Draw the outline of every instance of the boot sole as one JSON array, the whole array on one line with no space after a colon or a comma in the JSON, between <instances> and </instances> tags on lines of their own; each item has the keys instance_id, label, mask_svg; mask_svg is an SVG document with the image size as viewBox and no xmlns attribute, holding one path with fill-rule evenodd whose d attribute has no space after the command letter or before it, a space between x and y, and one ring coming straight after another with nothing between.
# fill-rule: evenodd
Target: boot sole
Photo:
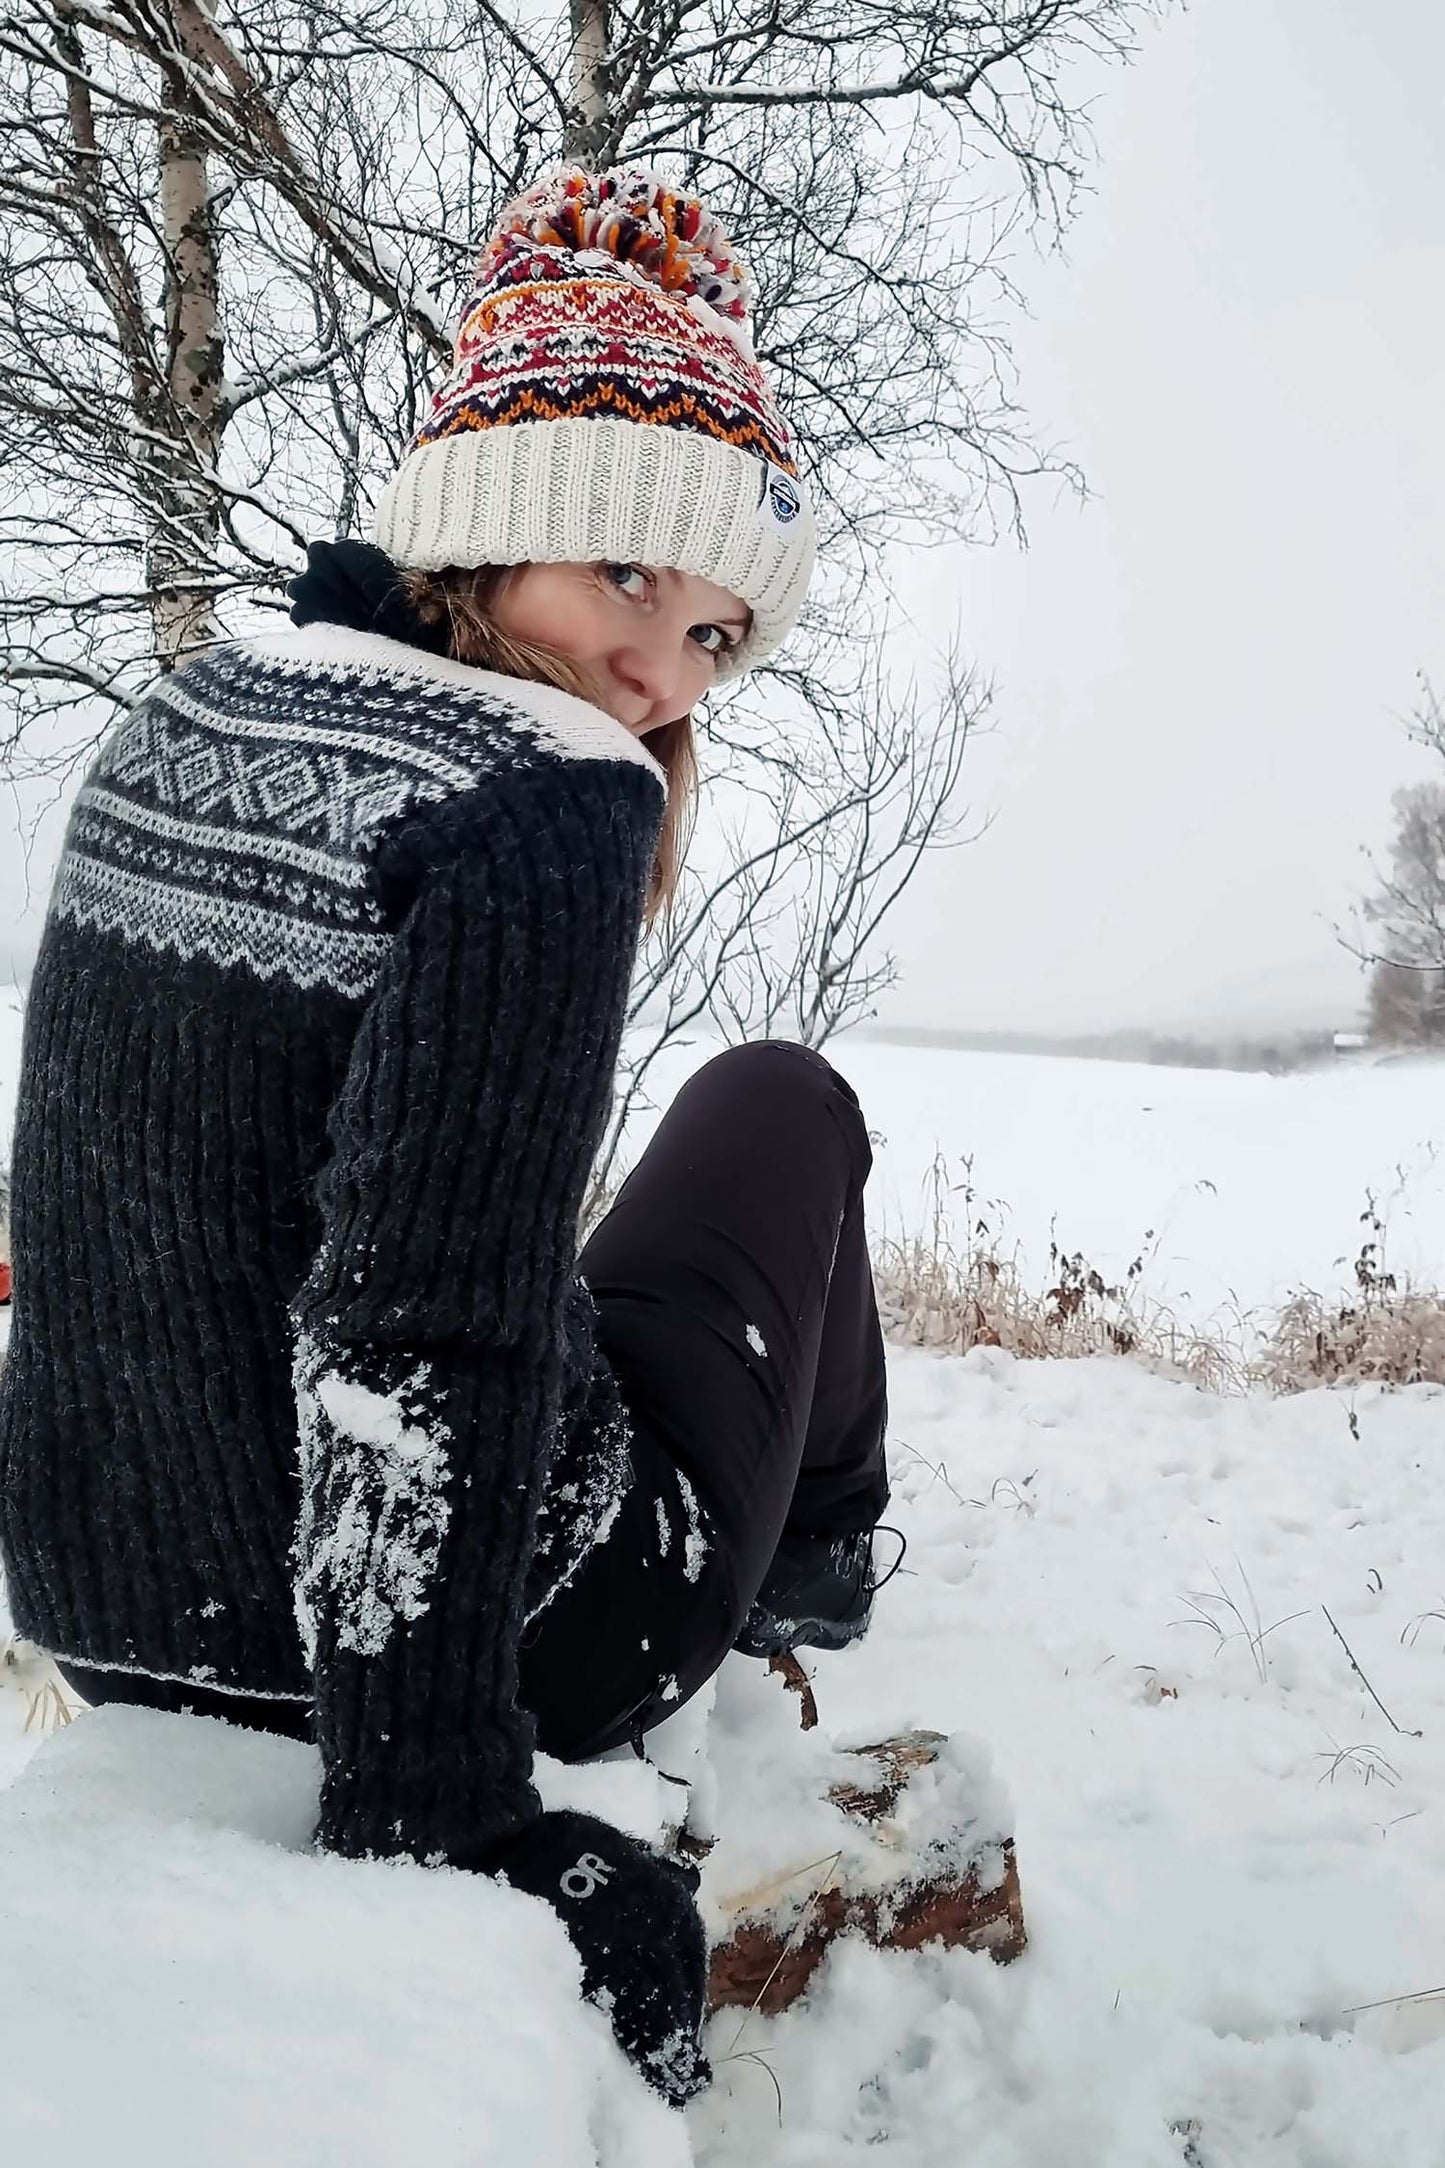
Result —
<instances>
[{"instance_id":1,"label":"boot sole","mask_svg":"<svg viewBox=\"0 0 1445 2168\"><path fill-rule=\"evenodd\" d=\"M840 1651L862 1638L870 1622L871 1611L852 1621L792 1620L775 1622L776 1630L772 1632L756 1627L751 1630L745 1625L733 1645L737 1651L761 1659L788 1654L797 1648L810 1647L831 1652Z\"/></svg>"}]
</instances>

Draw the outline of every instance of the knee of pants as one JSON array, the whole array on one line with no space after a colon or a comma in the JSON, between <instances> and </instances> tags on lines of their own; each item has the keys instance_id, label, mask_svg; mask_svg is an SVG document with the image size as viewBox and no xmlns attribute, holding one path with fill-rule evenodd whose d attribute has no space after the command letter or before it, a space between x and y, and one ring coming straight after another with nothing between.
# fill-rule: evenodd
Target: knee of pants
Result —
<instances>
[{"instance_id":1,"label":"knee of pants","mask_svg":"<svg viewBox=\"0 0 1445 2168\"><path fill-rule=\"evenodd\" d=\"M754 1091L771 1095L784 1090L810 1096L828 1105L846 1132L864 1177L872 1166L872 1148L856 1093L846 1079L821 1053L798 1042L779 1039L733 1045L712 1058L693 1074L692 1084L725 1082L742 1096Z\"/></svg>"},{"instance_id":2,"label":"knee of pants","mask_svg":"<svg viewBox=\"0 0 1445 2168\"><path fill-rule=\"evenodd\" d=\"M801 1043L779 1038L732 1045L701 1066L694 1077L719 1076L741 1083L751 1074L761 1085L775 1083L779 1076L794 1075L800 1085L815 1089L821 1086L838 1089L851 1104L858 1105L856 1094L843 1076L820 1052Z\"/></svg>"}]
</instances>

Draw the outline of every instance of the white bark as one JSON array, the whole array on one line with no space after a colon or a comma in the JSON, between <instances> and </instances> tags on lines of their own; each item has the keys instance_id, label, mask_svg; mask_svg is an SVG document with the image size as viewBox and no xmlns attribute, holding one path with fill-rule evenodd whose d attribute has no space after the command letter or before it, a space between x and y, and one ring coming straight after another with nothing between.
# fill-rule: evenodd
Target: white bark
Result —
<instances>
[{"instance_id":1,"label":"white bark","mask_svg":"<svg viewBox=\"0 0 1445 2168\"><path fill-rule=\"evenodd\" d=\"M608 119L605 63L608 49L607 0L570 0L571 52L570 114L563 155L591 168L596 166Z\"/></svg>"},{"instance_id":2,"label":"white bark","mask_svg":"<svg viewBox=\"0 0 1445 2168\"><path fill-rule=\"evenodd\" d=\"M173 90L163 95L168 114L158 130L158 209L165 264L166 412L172 433L155 457L158 502L148 557L156 656L162 667L172 667L219 636L213 594L208 586L220 530L219 504L209 479L216 467L222 418L220 408L224 358L219 307L220 272L206 151L191 126L184 106Z\"/></svg>"}]
</instances>

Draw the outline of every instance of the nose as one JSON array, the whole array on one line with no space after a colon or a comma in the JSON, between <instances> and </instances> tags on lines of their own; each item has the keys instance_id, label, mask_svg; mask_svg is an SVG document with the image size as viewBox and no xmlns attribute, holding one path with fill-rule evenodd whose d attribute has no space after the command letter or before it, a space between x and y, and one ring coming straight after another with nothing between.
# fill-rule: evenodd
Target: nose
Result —
<instances>
[{"instance_id":1,"label":"nose","mask_svg":"<svg viewBox=\"0 0 1445 2168\"><path fill-rule=\"evenodd\" d=\"M614 678L628 694L645 702L649 708L674 704L681 686L682 660L676 640L665 635L660 630L657 637L636 637L615 649L610 659Z\"/></svg>"}]
</instances>

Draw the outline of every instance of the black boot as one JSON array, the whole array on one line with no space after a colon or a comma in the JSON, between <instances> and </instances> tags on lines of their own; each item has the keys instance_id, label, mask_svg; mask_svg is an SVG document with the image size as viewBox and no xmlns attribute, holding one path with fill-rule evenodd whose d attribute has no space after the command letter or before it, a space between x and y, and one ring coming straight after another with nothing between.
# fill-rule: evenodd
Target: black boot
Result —
<instances>
[{"instance_id":1,"label":"black boot","mask_svg":"<svg viewBox=\"0 0 1445 2168\"><path fill-rule=\"evenodd\" d=\"M734 1645L740 1652L766 1659L800 1646L839 1649L860 1638L868 1627L878 1582L872 1567L873 1528L837 1537L783 1533L767 1574Z\"/></svg>"}]
</instances>

